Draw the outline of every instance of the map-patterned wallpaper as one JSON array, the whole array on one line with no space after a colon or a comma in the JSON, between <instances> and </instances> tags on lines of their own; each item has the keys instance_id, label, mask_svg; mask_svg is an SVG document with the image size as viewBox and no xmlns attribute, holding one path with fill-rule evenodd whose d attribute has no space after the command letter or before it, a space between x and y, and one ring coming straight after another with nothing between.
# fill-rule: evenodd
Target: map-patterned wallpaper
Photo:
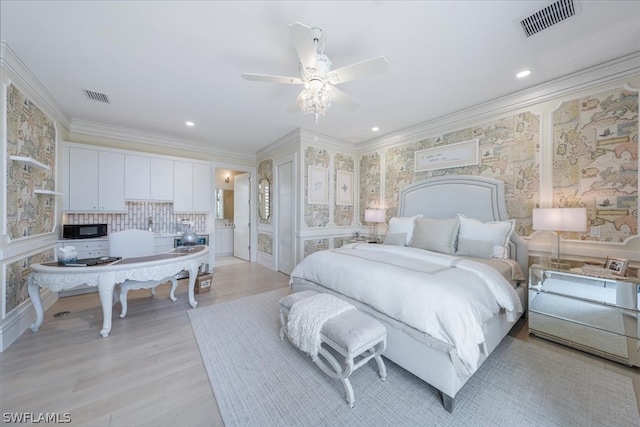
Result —
<instances>
[{"instance_id":1,"label":"map-patterned wallpaper","mask_svg":"<svg viewBox=\"0 0 640 427\"><path fill-rule=\"evenodd\" d=\"M338 192L342 191L349 192L354 198L356 194L353 187L356 184L352 180L351 184L352 188L348 189L344 189L338 188L338 171L348 172L354 175L355 167L354 158L349 155L337 153L334 157L334 176L333 180L335 188L335 192L336 196L334 202L334 222L336 226L352 226L354 219L354 204L352 200L351 205L338 205Z\"/></svg>"},{"instance_id":2,"label":"map-patterned wallpaper","mask_svg":"<svg viewBox=\"0 0 640 427\"><path fill-rule=\"evenodd\" d=\"M589 226L600 226L600 242L622 242L627 238L638 233L638 92L621 88L565 102L553 114L553 167L554 207L586 207L588 215Z\"/></svg>"},{"instance_id":3,"label":"map-patterned wallpaper","mask_svg":"<svg viewBox=\"0 0 640 427\"><path fill-rule=\"evenodd\" d=\"M308 228L325 227L328 225L330 219L329 212L329 205L308 204L308 165L326 168L328 171L330 164L330 156L327 150L314 147L308 146L305 151L304 157L305 161L305 178L304 183L305 205L304 222Z\"/></svg>"},{"instance_id":4,"label":"map-patterned wallpaper","mask_svg":"<svg viewBox=\"0 0 640 427\"><path fill-rule=\"evenodd\" d=\"M50 262L54 260L54 250L50 249L34 255L26 257L7 265L6 270L6 312L1 314L4 319L7 314L17 307L23 302L29 298L27 286L27 277L30 272L29 265L39 263Z\"/></svg>"},{"instance_id":5,"label":"map-patterned wallpaper","mask_svg":"<svg viewBox=\"0 0 640 427\"><path fill-rule=\"evenodd\" d=\"M28 157L49 167L49 171L15 161L8 161L7 198L6 209L8 236L11 240L53 232L55 225L55 195L34 194L35 189L55 191L56 130L54 121L50 118L12 84L7 86L7 156Z\"/></svg>"},{"instance_id":6,"label":"map-patterned wallpaper","mask_svg":"<svg viewBox=\"0 0 640 427\"><path fill-rule=\"evenodd\" d=\"M387 220L397 213L399 191L408 185L434 176L451 175L477 175L494 178L505 182L505 191L507 210L510 217L516 219L516 231L522 235L528 235L533 231L531 225L531 210L539 202L540 126L540 118L531 112L525 112L416 142L397 146L388 149L385 154L385 204ZM480 163L476 165L420 172L414 172L414 155L415 151L466 141L479 138ZM361 157L361 201L363 208L376 198L378 179L372 178L375 172L374 153Z\"/></svg>"}]
</instances>

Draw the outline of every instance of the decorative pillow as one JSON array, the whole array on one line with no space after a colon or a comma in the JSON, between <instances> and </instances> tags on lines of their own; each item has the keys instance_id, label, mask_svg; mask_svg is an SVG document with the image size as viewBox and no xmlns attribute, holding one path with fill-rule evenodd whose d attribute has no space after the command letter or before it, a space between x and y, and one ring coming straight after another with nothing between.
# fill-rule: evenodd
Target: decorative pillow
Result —
<instances>
[{"instance_id":1,"label":"decorative pillow","mask_svg":"<svg viewBox=\"0 0 640 427\"><path fill-rule=\"evenodd\" d=\"M412 246L414 247L447 254L454 254L459 224L458 218L446 219L416 218L412 241Z\"/></svg>"},{"instance_id":2,"label":"decorative pillow","mask_svg":"<svg viewBox=\"0 0 640 427\"><path fill-rule=\"evenodd\" d=\"M389 220L388 229L388 233L395 234L402 233L406 233L405 245L409 246L410 245L414 228L414 220L418 217L422 217L422 215L418 215L411 217L393 217Z\"/></svg>"},{"instance_id":3,"label":"decorative pillow","mask_svg":"<svg viewBox=\"0 0 640 427\"><path fill-rule=\"evenodd\" d=\"M489 222L485 223L477 220L468 218L461 214L457 214L460 222L458 238L470 240L491 241L493 244L493 258L508 258L508 243L515 226L515 220Z\"/></svg>"},{"instance_id":4,"label":"decorative pillow","mask_svg":"<svg viewBox=\"0 0 640 427\"><path fill-rule=\"evenodd\" d=\"M467 239L462 237L458 237L457 246L457 250L456 255L465 256L469 256L479 258L485 258L489 259L493 257L493 251L494 245L492 241L486 240L475 240Z\"/></svg>"},{"instance_id":5,"label":"decorative pillow","mask_svg":"<svg viewBox=\"0 0 640 427\"><path fill-rule=\"evenodd\" d=\"M405 246L406 242L406 237L407 233L387 233L384 238L383 244L388 245L394 245Z\"/></svg>"}]
</instances>

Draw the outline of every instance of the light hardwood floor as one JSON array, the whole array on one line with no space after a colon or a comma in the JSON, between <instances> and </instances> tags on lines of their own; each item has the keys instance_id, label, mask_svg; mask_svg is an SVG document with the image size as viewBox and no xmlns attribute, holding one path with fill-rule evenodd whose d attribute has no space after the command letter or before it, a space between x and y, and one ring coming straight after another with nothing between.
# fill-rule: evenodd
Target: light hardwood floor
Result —
<instances>
[{"instance_id":1,"label":"light hardwood floor","mask_svg":"<svg viewBox=\"0 0 640 427\"><path fill-rule=\"evenodd\" d=\"M102 323L102 314L97 293L59 299L45 314L45 320L39 332L26 331L10 348L0 355L0 408L2 413L70 413L73 426L223 426L211 387L187 316L188 306L185 284L181 284L177 290L178 302L172 303L168 297L169 285L159 286L157 297L151 297L148 290L129 292L129 309L126 319L119 319L119 304L114 307L113 327L109 338L101 338L98 333ZM288 276L270 270L255 263L225 261L214 270L212 292L196 295L199 308L286 286L288 282ZM531 336L527 332L526 320L520 320L509 334L543 347L549 351L567 354L591 364L612 370L633 379L637 397L640 396L640 369L630 368ZM53 314L69 310L69 315L57 319Z\"/></svg>"}]
</instances>

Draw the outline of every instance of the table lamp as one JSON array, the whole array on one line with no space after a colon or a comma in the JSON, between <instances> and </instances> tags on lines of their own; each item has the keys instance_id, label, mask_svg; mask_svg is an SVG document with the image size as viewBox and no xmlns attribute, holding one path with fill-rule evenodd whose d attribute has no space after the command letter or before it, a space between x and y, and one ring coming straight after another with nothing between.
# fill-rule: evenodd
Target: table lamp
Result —
<instances>
[{"instance_id":1,"label":"table lamp","mask_svg":"<svg viewBox=\"0 0 640 427\"><path fill-rule=\"evenodd\" d=\"M552 231L556 233L557 239L557 256L556 265L560 268L560 233L564 231L586 231L587 227L587 221L586 208L533 208L532 223L533 229L539 231Z\"/></svg>"},{"instance_id":2,"label":"table lamp","mask_svg":"<svg viewBox=\"0 0 640 427\"><path fill-rule=\"evenodd\" d=\"M372 223L372 235L376 242L378 241L378 223L385 223L385 209L365 209L365 213L364 218L366 222Z\"/></svg>"}]
</instances>

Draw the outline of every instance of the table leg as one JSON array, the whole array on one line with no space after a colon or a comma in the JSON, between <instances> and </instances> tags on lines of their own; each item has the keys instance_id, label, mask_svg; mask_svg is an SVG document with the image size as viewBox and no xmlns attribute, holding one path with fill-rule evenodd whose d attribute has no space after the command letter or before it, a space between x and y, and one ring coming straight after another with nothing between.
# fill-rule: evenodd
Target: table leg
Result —
<instances>
[{"instance_id":1,"label":"table leg","mask_svg":"<svg viewBox=\"0 0 640 427\"><path fill-rule=\"evenodd\" d=\"M102 308L103 314L103 326L100 332L100 335L105 338L109 335L111 328L112 322L113 292L114 294L115 283L108 281L104 281L100 280L98 287L100 300Z\"/></svg>"},{"instance_id":2,"label":"table leg","mask_svg":"<svg viewBox=\"0 0 640 427\"><path fill-rule=\"evenodd\" d=\"M189 268L189 280L188 293L190 305L194 308L197 306L197 301L195 301L194 291L195 287L196 278L199 270L199 264Z\"/></svg>"},{"instance_id":3,"label":"table leg","mask_svg":"<svg viewBox=\"0 0 640 427\"><path fill-rule=\"evenodd\" d=\"M27 281L28 292L33 306L35 310L36 314L36 320L30 325L30 329L34 332L38 331L43 322L43 308L40 296L40 287L36 284L35 284L31 275L29 275Z\"/></svg>"}]
</instances>

